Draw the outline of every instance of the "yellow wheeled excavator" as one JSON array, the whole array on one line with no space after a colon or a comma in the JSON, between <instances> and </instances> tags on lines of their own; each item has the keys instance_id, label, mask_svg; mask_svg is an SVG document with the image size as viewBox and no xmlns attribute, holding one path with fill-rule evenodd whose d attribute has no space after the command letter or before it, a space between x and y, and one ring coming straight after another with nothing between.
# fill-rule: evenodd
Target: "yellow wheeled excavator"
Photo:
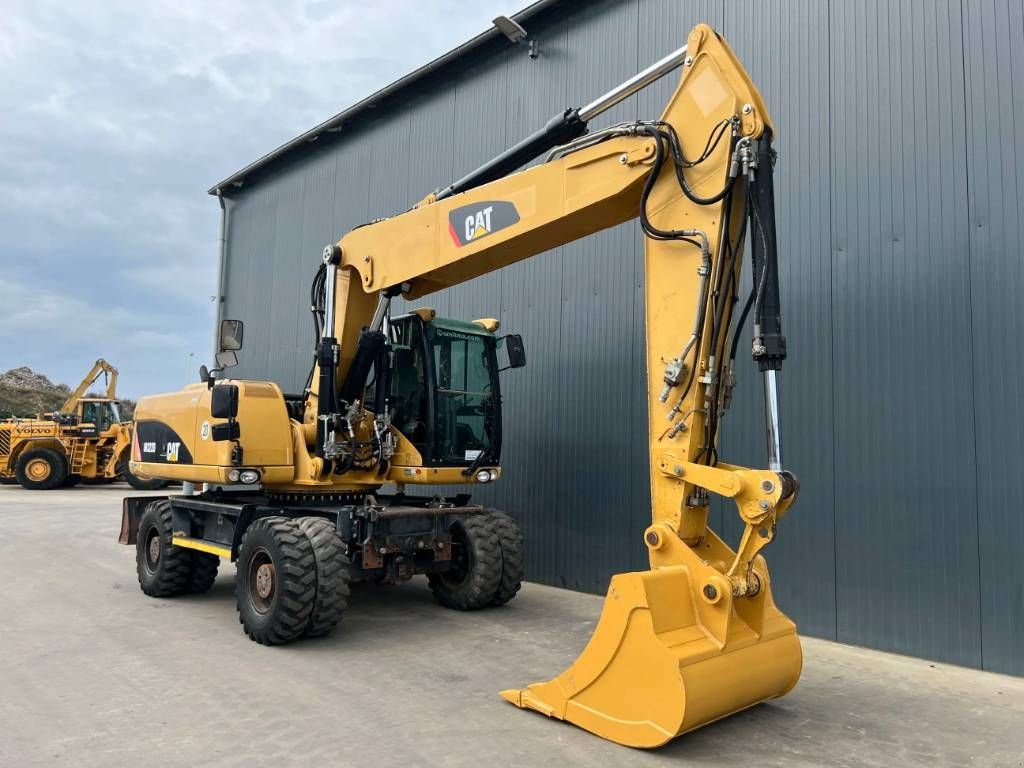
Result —
<instances>
[{"instance_id":1,"label":"yellow wheeled excavator","mask_svg":"<svg viewBox=\"0 0 1024 768\"><path fill-rule=\"evenodd\" d=\"M393 298L416 299L636 217L645 236L646 355L652 522L643 534L651 568L613 576L601 617L589 646L569 669L550 681L501 693L514 705L567 721L621 744L646 748L790 690L801 675L801 649L794 624L775 605L763 550L796 497L797 481L782 465L776 374L787 352L781 329L773 188L772 122L761 97L730 48L709 26L699 25L681 48L585 107L563 111L540 130L465 177L427 196L407 212L354 229L326 248L311 291L317 334L314 367L301 394L284 394L274 383L218 378L203 370L204 383L139 401L131 467L145 475L204 484L200 494L125 499L120 541L135 545L139 582L147 595L166 596L209 588L221 557L236 562L237 606L244 631L254 640L271 645L331 631L345 609L350 579L398 582L424 572L439 603L462 611L505 603L515 595L523 575L523 538L511 515L471 504L469 495L441 496L426 486L491 483L500 477L501 425L499 355L513 368L526 362L520 337L497 337L497 320L443 320L427 307L393 315ZM754 361L763 374L769 467L749 470L721 459L716 438L732 396L739 330L752 312ZM623 99L678 68L682 76L661 117L587 131L589 121ZM712 494L733 499L745 529L734 550L707 526ZM218 367L232 366L241 347L241 323L223 322ZM753 288L741 306L740 276L748 238ZM519 172L523 165L547 152L546 162Z\"/></svg>"}]
</instances>

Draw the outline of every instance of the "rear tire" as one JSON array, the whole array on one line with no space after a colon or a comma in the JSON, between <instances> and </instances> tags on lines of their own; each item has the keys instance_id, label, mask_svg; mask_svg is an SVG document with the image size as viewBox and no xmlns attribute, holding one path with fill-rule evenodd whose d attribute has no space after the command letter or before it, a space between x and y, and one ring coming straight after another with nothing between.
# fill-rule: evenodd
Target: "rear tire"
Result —
<instances>
[{"instance_id":1,"label":"rear tire","mask_svg":"<svg viewBox=\"0 0 1024 768\"><path fill-rule=\"evenodd\" d=\"M62 487L73 487L79 485L82 481L82 476L78 474L69 474L62 483Z\"/></svg>"},{"instance_id":2,"label":"rear tire","mask_svg":"<svg viewBox=\"0 0 1024 768\"><path fill-rule=\"evenodd\" d=\"M213 585L216 579L221 558L215 555L193 550L192 555L192 566L187 589L189 593L201 594L207 592Z\"/></svg>"},{"instance_id":3,"label":"rear tire","mask_svg":"<svg viewBox=\"0 0 1024 768\"><path fill-rule=\"evenodd\" d=\"M309 539L315 556L317 578L314 605L305 632L305 636L314 637L328 635L340 621L348 605L349 589L349 571L350 561L345 551L345 545L332 521L321 517L304 517L297 520L299 526Z\"/></svg>"},{"instance_id":4,"label":"rear tire","mask_svg":"<svg viewBox=\"0 0 1024 768\"><path fill-rule=\"evenodd\" d=\"M499 511L492 511L488 516L497 535L501 549L502 561L501 577L497 591L491 602L493 606L503 605L515 597L521 587L521 583L524 577L524 544L521 530L517 522L509 514Z\"/></svg>"},{"instance_id":5,"label":"rear tire","mask_svg":"<svg viewBox=\"0 0 1024 768\"><path fill-rule=\"evenodd\" d=\"M145 479L136 475L131 472L127 458L123 458L118 465L118 473L132 488L142 491L158 490L167 486L169 481L161 479Z\"/></svg>"},{"instance_id":6,"label":"rear tire","mask_svg":"<svg viewBox=\"0 0 1024 768\"><path fill-rule=\"evenodd\" d=\"M498 536L485 514L457 518L449 528L452 538L452 558L450 570L429 576L429 584L436 599L442 606L463 611L480 609L489 605L498 593L502 575L502 555Z\"/></svg>"},{"instance_id":7,"label":"rear tire","mask_svg":"<svg viewBox=\"0 0 1024 768\"><path fill-rule=\"evenodd\" d=\"M148 505L139 523L136 545L136 554L138 581L143 592L151 597L169 597L188 591L193 569L192 550L176 547L172 543L173 532L170 503L166 500L159 500Z\"/></svg>"},{"instance_id":8,"label":"rear tire","mask_svg":"<svg viewBox=\"0 0 1024 768\"><path fill-rule=\"evenodd\" d=\"M27 490L50 490L61 486L65 481L68 475L68 467L66 458L62 453L50 448L38 448L25 451L19 456L16 467L16 477L19 484Z\"/></svg>"},{"instance_id":9,"label":"rear tire","mask_svg":"<svg viewBox=\"0 0 1024 768\"><path fill-rule=\"evenodd\" d=\"M307 628L314 606L316 594L316 560L311 542L295 520L276 516L258 519L249 526L242 539L236 564L236 597L240 623L251 640L266 645L283 644L297 639Z\"/></svg>"}]
</instances>

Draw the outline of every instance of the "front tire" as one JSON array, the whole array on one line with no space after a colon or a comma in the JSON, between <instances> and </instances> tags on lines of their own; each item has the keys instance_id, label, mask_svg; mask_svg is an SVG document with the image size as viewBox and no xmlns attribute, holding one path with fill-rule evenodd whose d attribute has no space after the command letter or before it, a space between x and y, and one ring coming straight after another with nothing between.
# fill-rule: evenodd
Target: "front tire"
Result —
<instances>
[{"instance_id":1,"label":"front tire","mask_svg":"<svg viewBox=\"0 0 1024 768\"><path fill-rule=\"evenodd\" d=\"M140 520L136 543L137 579L143 592L151 597L167 597L181 594L188 591L193 568L193 554L190 550L174 546L172 542L173 530L170 503L165 499L149 504Z\"/></svg>"},{"instance_id":2,"label":"front tire","mask_svg":"<svg viewBox=\"0 0 1024 768\"><path fill-rule=\"evenodd\" d=\"M136 490L145 491L158 490L167 486L169 481L161 479L151 479L139 477L131 472L127 457L123 458L118 465L118 473L130 486Z\"/></svg>"},{"instance_id":3,"label":"front tire","mask_svg":"<svg viewBox=\"0 0 1024 768\"><path fill-rule=\"evenodd\" d=\"M295 520L276 516L258 519L249 526L242 539L236 564L236 597L240 623L251 640L266 645L282 644L297 639L306 630L315 605L317 579L316 560L312 543Z\"/></svg>"},{"instance_id":4,"label":"front tire","mask_svg":"<svg viewBox=\"0 0 1024 768\"><path fill-rule=\"evenodd\" d=\"M27 490L50 490L61 486L68 477L68 468L67 461L63 454L51 448L37 448L26 451L19 456L16 467L16 477L19 484Z\"/></svg>"},{"instance_id":5,"label":"front tire","mask_svg":"<svg viewBox=\"0 0 1024 768\"><path fill-rule=\"evenodd\" d=\"M297 520L300 528L310 541L315 556L317 577L314 607L304 634L310 638L329 634L341 620L348 604L349 592L349 571L350 561L345 551L345 545L332 521L319 517L304 517Z\"/></svg>"},{"instance_id":6,"label":"front tire","mask_svg":"<svg viewBox=\"0 0 1024 768\"><path fill-rule=\"evenodd\" d=\"M501 579L491 605L496 606L503 605L513 599L520 589L524 574L524 543L521 530L516 520L506 513L499 511L492 511L489 516L499 541L502 559Z\"/></svg>"},{"instance_id":7,"label":"front tire","mask_svg":"<svg viewBox=\"0 0 1024 768\"><path fill-rule=\"evenodd\" d=\"M488 606L498 593L502 575L502 557L500 541L486 514L457 518L449 528L452 540L452 558L449 570L429 576L429 584L436 599L443 606L462 611L475 610Z\"/></svg>"}]
</instances>

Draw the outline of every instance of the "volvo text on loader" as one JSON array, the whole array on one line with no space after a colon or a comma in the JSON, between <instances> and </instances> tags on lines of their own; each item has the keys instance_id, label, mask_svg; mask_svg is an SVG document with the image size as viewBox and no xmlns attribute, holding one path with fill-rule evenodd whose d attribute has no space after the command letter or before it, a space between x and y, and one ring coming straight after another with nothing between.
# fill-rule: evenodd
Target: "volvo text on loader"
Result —
<instances>
[{"instance_id":1,"label":"volvo text on loader","mask_svg":"<svg viewBox=\"0 0 1024 768\"><path fill-rule=\"evenodd\" d=\"M595 634L579 659L556 679L501 694L513 704L573 723L620 744L653 748L689 730L791 690L801 673L801 650L794 624L775 607L763 549L796 496L797 483L781 462L776 374L786 354L780 319L773 185L772 123L761 97L728 45L709 26L699 25L683 47L587 106L557 115L545 127L464 178L427 196L409 211L357 228L326 248L312 287L312 308L318 324L315 363L302 394L284 395L274 383L211 378L177 393L144 398L139 404L131 467L150 476L205 484L196 495L125 499L120 541L136 545L139 581L146 594L164 596L209 588L221 557L236 562L237 609L245 632L259 643L281 643L330 631L345 611L349 579L396 582L424 572L440 604L462 610L503 604L515 595L523 575L523 542L513 517L471 503L469 494L441 497L428 486L491 483L500 477L501 426L499 352L514 366L525 362L520 338L495 336L496 320L441 320L427 307L393 316L392 298L414 300L636 217L645 236L646 346L652 523L643 533L651 569L614 575ZM753 313L753 357L763 375L769 468L748 470L719 457L717 437L732 395L739 330ZM590 119L678 67L682 76L661 117L587 132ZM707 526L712 494L733 499L745 529L734 550ZM241 323L224 321L219 366L232 365L241 342ZM753 289L740 305L740 276L749 234ZM518 172L519 167L546 152L546 162Z\"/></svg>"},{"instance_id":2,"label":"volvo text on loader","mask_svg":"<svg viewBox=\"0 0 1024 768\"><path fill-rule=\"evenodd\" d=\"M116 398L117 370L103 359L98 359L58 411L35 418L15 418L0 422L0 482L18 483L28 490L45 490L76 485L83 480L110 481L123 478L138 490L155 490L168 485L165 481L134 476L128 466L131 425L122 421L119 403ZM105 397L87 397L86 393L102 374L107 379Z\"/></svg>"}]
</instances>

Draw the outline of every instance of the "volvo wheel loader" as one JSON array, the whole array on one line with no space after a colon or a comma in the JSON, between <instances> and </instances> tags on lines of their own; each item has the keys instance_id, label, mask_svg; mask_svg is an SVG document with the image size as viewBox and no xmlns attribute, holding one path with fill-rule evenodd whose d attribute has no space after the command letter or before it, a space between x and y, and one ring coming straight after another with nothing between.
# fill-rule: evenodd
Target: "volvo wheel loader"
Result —
<instances>
[{"instance_id":1,"label":"volvo wheel loader","mask_svg":"<svg viewBox=\"0 0 1024 768\"><path fill-rule=\"evenodd\" d=\"M707 25L693 28L686 45L583 108L565 110L540 130L465 177L432 193L404 213L356 228L326 248L310 294L317 330L313 367L303 392L285 395L275 383L213 377L175 393L144 398L138 403L131 467L147 475L204 485L193 495L125 499L120 542L135 545L141 590L160 597L209 588L221 557L235 563L237 606L243 629L256 642L274 644L329 632L345 613L350 579L395 583L423 573L440 603L460 611L504 604L515 595L523 575L523 538L512 516L471 503L471 495L430 492L433 485L479 485L499 480L503 418L499 354L515 367L526 361L519 337L497 337L497 320L444 320L425 307L393 315L393 298L411 302L622 222L638 218L645 240L646 371L652 524L642 533L651 568L613 576L596 632L577 662L553 680L501 693L516 706L568 721L620 744L652 748L690 730L791 690L801 673L801 650L794 624L776 607L763 550L797 495L797 481L782 465L776 376L787 351L781 329L773 186L773 125L761 96L727 44ZM767 469L731 465L719 454L718 434L732 395L740 330L752 314L752 355L763 377L767 427ZM660 77L679 69L680 82L660 117L588 131L591 119ZM733 499L745 529L734 548L708 527L711 496ZM232 366L241 345L241 323L223 322L218 367ZM739 278L745 257L752 261L752 291L742 298ZM521 166L546 153L545 161L521 172Z\"/></svg>"},{"instance_id":2,"label":"volvo wheel loader","mask_svg":"<svg viewBox=\"0 0 1024 768\"><path fill-rule=\"evenodd\" d=\"M115 480L122 477L138 490L154 490L166 486L166 481L133 475L128 466L131 425L122 421L119 403L115 398L118 370L102 359L98 359L58 411L29 419L10 419L0 423L0 481L16 482L30 490L47 490L59 487L76 485L83 480ZM104 397L87 397L86 393L102 374L106 379L106 393Z\"/></svg>"}]
</instances>

